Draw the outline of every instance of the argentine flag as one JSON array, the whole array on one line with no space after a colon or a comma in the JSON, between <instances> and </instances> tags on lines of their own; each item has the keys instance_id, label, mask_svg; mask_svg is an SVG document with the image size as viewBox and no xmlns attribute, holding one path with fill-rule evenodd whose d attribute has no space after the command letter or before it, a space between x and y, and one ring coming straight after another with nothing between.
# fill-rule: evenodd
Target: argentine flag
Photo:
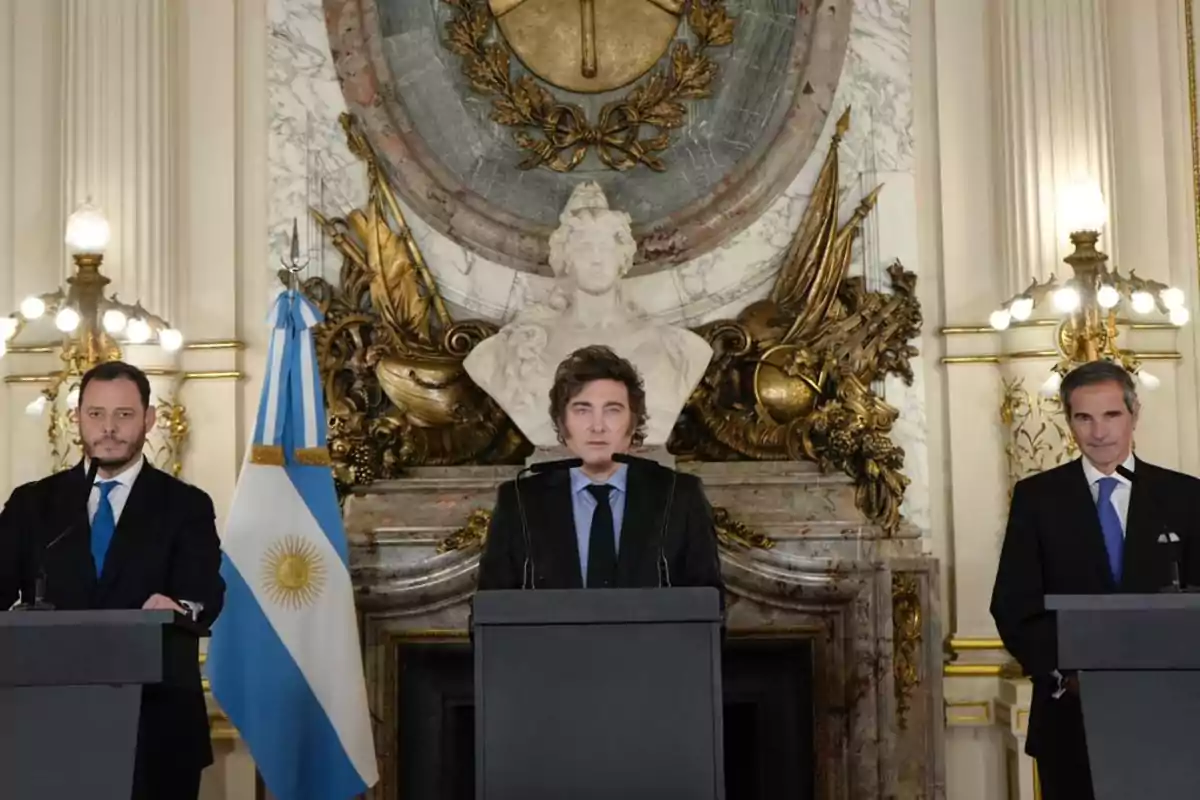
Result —
<instances>
[{"instance_id":1,"label":"argentine flag","mask_svg":"<svg viewBox=\"0 0 1200 800\"><path fill-rule=\"evenodd\" d=\"M311 330L321 319L319 311L299 293L290 289L276 299L266 375L252 444L240 475L222 541L226 604L212 632L207 667L213 694L247 744L268 789L279 800L341 800L358 795L377 782L378 777L345 538L328 455L324 403Z\"/></svg>"}]
</instances>

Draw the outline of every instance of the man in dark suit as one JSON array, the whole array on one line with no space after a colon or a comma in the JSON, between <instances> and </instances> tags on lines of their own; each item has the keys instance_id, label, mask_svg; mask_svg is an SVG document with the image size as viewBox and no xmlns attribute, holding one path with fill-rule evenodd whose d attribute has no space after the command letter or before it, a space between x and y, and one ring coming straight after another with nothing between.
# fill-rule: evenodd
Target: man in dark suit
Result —
<instances>
[{"instance_id":1,"label":"man in dark suit","mask_svg":"<svg viewBox=\"0 0 1200 800\"><path fill-rule=\"evenodd\" d=\"M173 609L208 627L217 618L224 600L224 582L219 573L221 558L213 505L207 494L154 468L142 455L144 443L156 420L148 381L143 371L122 362L109 362L91 369L81 380L77 415L86 459L72 469L15 489L0 514L0 609L8 609L17 599L32 600L38 561L45 571L45 598L58 609ZM187 800L198 797L201 771L212 762L211 740L197 652L184 679L187 688L147 687L143 694L133 792L134 800ZM85 480L93 460L98 463L95 483L89 491Z\"/></svg>"},{"instance_id":2,"label":"man in dark suit","mask_svg":"<svg viewBox=\"0 0 1200 800\"><path fill-rule=\"evenodd\" d=\"M550 397L552 419L561 442L584 462L577 468L544 472L521 480L519 489L511 480L500 487L480 567L479 590L528 588L655 587L661 585L723 587L712 513L699 479L647 462L619 464L612 457L642 442L647 417L645 391L635 367L605 346L590 346L576 351L558 367ZM659 558L661 530L666 514L670 514L664 541L663 560ZM521 510L527 522L531 553L526 551Z\"/></svg>"},{"instance_id":3,"label":"man in dark suit","mask_svg":"<svg viewBox=\"0 0 1200 800\"><path fill-rule=\"evenodd\" d=\"M990 609L1005 646L1032 679L1033 696L1025 751L1036 759L1045 800L1090 800L1093 796L1077 677L1059 671L1054 615L1044 609L1045 595L1156 592L1171 582L1171 557L1158 540L1163 533L1176 533L1182 544L1182 578L1190 582L1200 581L1200 480L1156 466L1132 456L1132 438L1140 410L1133 379L1120 365L1101 360L1078 367L1064 378L1060 389L1062 405L1083 457L1023 480L1015 486Z\"/></svg>"}]
</instances>

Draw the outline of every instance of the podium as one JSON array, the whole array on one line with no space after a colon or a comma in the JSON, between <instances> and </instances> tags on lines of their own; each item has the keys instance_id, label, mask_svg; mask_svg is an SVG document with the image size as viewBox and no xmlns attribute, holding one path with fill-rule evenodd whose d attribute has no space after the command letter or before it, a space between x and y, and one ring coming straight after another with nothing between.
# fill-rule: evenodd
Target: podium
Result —
<instances>
[{"instance_id":1,"label":"podium","mask_svg":"<svg viewBox=\"0 0 1200 800\"><path fill-rule=\"evenodd\" d=\"M1122 800L1194 796L1200 783L1200 743L1195 730L1200 718L1200 594L1140 594L1047 596L1046 608L1056 611L1059 669L1079 671L1080 691L1090 765L1097 800Z\"/></svg>"},{"instance_id":2,"label":"podium","mask_svg":"<svg viewBox=\"0 0 1200 800\"><path fill-rule=\"evenodd\" d=\"M0 613L0 796L14 800L129 800L133 781L142 687L148 684L171 684L181 658L196 663L200 630L171 611L99 610L95 611L33 611Z\"/></svg>"},{"instance_id":3,"label":"podium","mask_svg":"<svg viewBox=\"0 0 1200 800\"><path fill-rule=\"evenodd\" d=\"M654 798L658 800L724 800L721 661L722 614L717 590L709 588L492 591L476 593L473 610L476 712L476 796L478 800L597 800Z\"/></svg>"}]
</instances>

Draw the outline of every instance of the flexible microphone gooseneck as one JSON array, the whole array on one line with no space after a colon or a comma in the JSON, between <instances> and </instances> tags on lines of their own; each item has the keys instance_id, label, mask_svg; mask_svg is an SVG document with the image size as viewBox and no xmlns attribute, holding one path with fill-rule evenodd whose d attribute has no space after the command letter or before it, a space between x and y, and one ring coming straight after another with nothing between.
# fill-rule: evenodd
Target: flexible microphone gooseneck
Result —
<instances>
[{"instance_id":1,"label":"flexible microphone gooseneck","mask_svg":"<svg viewBox=\"0 0 1200 800\"><path fill-rule=\"evenodd\" d=\"M521 481L527 472L539 473L568 469L582 465L582 458L569 458L550 461L540 462L524 467L519 471L514 483L514 491L516 495L525 549L525 554L522 569L521 589L536 589L536 580L532 555L532 541L523 504L521 492Z\"/></svg>"},{"instance_id":2,"label":"flexible microphone gooseneck","mask_svg":"<svg viewBox=\"0 0 1200 800\"><path fill-rule=\"evenodd\" d=\"M665 554L665 546L678 474L676 470L670 468L671 482L663 513L659 536L657 554L658 588L672 587L669 564ZM612 458L619 463L652 465L666 469L663 465L656 461L623 453L615 453Z\"/></svg>"},{"instance_id":3,"label":"flexible microphone gooseneck","mask_svg":"<svg viewBox=\"0 0 1200 800\"><path fill-rule=\"evenodd\" d=\"M75 523L71 522L42 548L34 550L34 597L32 603L23 602L14 607L14 610L54 610L54 606L45 600L47 577L44 563L45 555L71 534L77 530ZM98 459L92 459L86 474L85 485L85 493L83 498L85 513L88 501L100 464Z\"/></svg>"}]
</instances>

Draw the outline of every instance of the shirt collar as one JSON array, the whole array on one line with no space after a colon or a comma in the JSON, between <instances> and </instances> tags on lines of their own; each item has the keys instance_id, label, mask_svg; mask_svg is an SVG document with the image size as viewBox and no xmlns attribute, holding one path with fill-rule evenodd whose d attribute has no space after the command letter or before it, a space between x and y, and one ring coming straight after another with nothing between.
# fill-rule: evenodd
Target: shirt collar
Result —
<instances>
[{"instance_id":1,"label":"shirt collar","mask_svg":"<svg viewBox=\"0 0 1200 800\"><path fill-rule=\"evenodd\" d=\"M576 494L596 482L582 472L581 468L575 467L570 469L571 486L572 494ZM626 491L628 464L619 464L617 470L604 483L611 486L618 492Z\"/></svg>"},{"instance_id":2,"label":"shirt collar","mask_svg":"<svg viewBox=\"0 0 1200 800\"><path fill-rule=\"evenodd\" d=\"M145 456L143 455L130 467L111 479L103 479L97 473L94 484L98 484L105 480L114 480L126 489L130 489L142 469L145 462ZM90 459L85 458L83 465L85 476L90 469L91 464Z\"/></svg>"},{"instance_id":3,"label":"shirt collar","mask_svg":"<svg viewBox=\"0 0 1200 800\"><path fill-rule=\"evenodd\" d=\"M1103 478L1108 477L1113 477L1120 483L1130 486L1130 481L1118 472L1114 471L1113 475L1107 476L1100 471L1090 462L1085 455L1081 459L1085 476L1089 486L1094 485ZM1122 464L1124 468L1132 472L1135 468L1136 460L1132 452Z\"/></svg>"}]
</instances>

